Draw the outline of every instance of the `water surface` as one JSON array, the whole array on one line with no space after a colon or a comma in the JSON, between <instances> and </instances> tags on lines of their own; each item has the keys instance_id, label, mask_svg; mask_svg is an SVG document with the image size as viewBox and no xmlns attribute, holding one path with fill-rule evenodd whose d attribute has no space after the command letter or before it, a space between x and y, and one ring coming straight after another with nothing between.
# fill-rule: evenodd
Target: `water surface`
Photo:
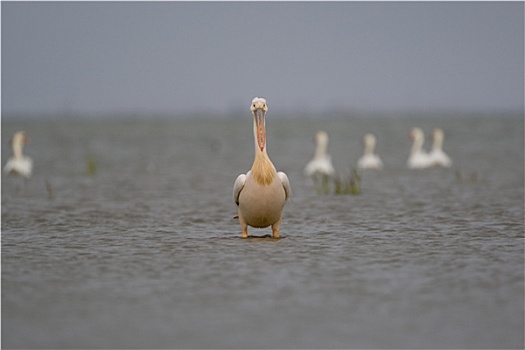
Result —
<instances>
[{"instance_id":1,"label":"water surface","mask_svg":"<svg viewBox=\"0 0 525 350\"><path fill-rule=\"evenodd\" d=\"M2 122L2 137L4 144L15 130L24 129L32 139L25 152L35 160L34 177L26 184L19 178L2 176L2 347L7 348L524 348L524 183L523 118L487 118L467 116L314 120L274 119L268 115L268 152L275 166L289 175L293 191L292 201L286 206L279 240L264 238L242 239L231 194L234 179L251 166L254 150L251 119L170 120ZM377 151L385 163L384 171L362 173L362 195L319 195L301 173L314 152L313 136L321 128L331 135L329 147L337 172L347 175L362 151L361 139L365 132L373 132L378 138ZM445 149L454 161L453 169L408 170L405 165L410 143L406 136L411 126L421 126L428 135L436 125L446 130ZM250 234L260 236L271 233L269 229L251 229ZM8 147L2 147L2 165L9 154Z\"/></svg>"}]
</instances>

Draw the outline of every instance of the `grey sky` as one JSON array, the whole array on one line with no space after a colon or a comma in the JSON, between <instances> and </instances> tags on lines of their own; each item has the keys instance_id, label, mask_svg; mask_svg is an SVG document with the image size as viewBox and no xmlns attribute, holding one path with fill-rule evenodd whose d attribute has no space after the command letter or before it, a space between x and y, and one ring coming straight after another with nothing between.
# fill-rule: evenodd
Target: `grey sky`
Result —
<instances>
[{"instance_id":1,"label":"grey sky","mask_svg":"<svg viewBox=\"0 0 525 350\"><path fill-rule=\"evenodd\" d=\"M51 3L1 2L2 48L2 111L4 116L13 113L48 113L77 112L94 114L115 112L136 113L185 113L191 111L215 112L246 111L253 96L267 97L271 110L294 111L354 108L363 110L450 109L475 110L500 109L523 110L524 80L524 2L480 2L421 2L378 3L372 2L263 2L156 2L55 2Z\"/></svg>"}]
</instances>

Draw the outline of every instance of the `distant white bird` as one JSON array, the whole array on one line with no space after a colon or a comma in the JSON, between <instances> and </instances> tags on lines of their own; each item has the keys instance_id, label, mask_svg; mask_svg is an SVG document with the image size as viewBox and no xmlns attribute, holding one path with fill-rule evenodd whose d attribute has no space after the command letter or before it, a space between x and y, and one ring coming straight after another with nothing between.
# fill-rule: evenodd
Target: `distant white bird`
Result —
<instances>
[{"instance_id":1,"label":"distant white bird","mask_svg":"<svg viewBox=\"0 0 525 350\"><path fill-rule=\"evenodd\" d=\"M318 131L315 138L316 142L316 146L315 153L313 158L306 166L303 173L307 176L314 176L318 175L325 176L333 176L335 172L334 168L332 164L331 157L327 152L329 138L327 133L323 131Z\"/></svg>"},{"instance_id":2,"label":"distant white bird","mask_svg":"<svg viewBox=\"0 0 525 350\"><path fill-rule=\"evenodd\" d=\"M267 153L266 142L265 117L268 107L265 99L256 97L252 101L251 110L253 117L253 128L255 143L255 158L251 170L238 176L234 184L233 193L233 198L238 207L238 216L242 231L242 237L246 239L248 235L247 226L261 228L272 226L272 238L278 238L282 215L282 211L291 193L291 188L287 175L283 172L277 172Z\"/></svg>"},{"instance_id":3,"label":"distant white bird","mask_svg":"<svg viewBox=\"0 0 525 350\"><path fill-rule=\"evenodd\" d=\"M415 127L411 129L411 130L409 135L413 142L408 160L407 161L407 166L411 169L421 169L430 167L432 164L431 159L428 153L423 149L424 139L424 133L419 127Z\"/></svg>"},{"instance_id":4,"label":"distant white bird","mask_svg":"<svg viewBox=\"0 0 525 350\"><path fill-rule=\"evenodd\" d=\"M364 153L362 157L358 161L357 165L359 170L370 169L375 169L379 170L383 168L383 163L379 156L374 153L376 142L376 138L373 134L367 133L363 138L364 149Z\"/></svg>"},{"instance_id":5,"label":"distant white bird","mask_svg":"<svg viewBox=\"0 0 525 350\"><path fill-rule=\"evenodd\" d=\"M31 158L23 155L23 145L28 143L28 138L25 132L19 131L14 134L11 140L11 145L13 153L13 156L9 158L4 168L4 173L9 174L14 174L23 176L27 179L31 177L32 173L33 162Z\"/></svg>"},{"instance_id":6,"label":"distant white bird","mask_svg":"<svg viewBox=\"0 0 525 350\"><path fill-rule=\"evenodd\" d=\"M432 166L441 167L451 167L452 163L450 157L442 150L443 146L444 134L443 130L439 128L435 128L433 131L433 141L432 148L430 153L430 157Z\"/></svg>"}]
</instances>

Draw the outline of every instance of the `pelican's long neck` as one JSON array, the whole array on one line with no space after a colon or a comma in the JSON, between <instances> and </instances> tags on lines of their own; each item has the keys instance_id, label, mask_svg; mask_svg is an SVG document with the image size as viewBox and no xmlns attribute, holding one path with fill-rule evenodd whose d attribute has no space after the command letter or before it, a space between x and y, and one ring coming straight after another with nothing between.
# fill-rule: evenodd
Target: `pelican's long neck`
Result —
<instances>
[{"instance_id":1,"label":"pelican's long neck","mask_svg":"<svg viewBox=\"0 0 525 350\"><path fill-rule=\"evenodd\" d=\"M323 141L318 141L317 143L314 157L317 159L323 158L327 153L327 142Z\"/></svg>"},{"instance_id":2,"label":"pelican's long neck","mask_svg":"<svg viewBox=\"0 0 525 350\"><path fill-rule=\"evenodd\" d=\"M267 153L266 148L266 136L264 124L262 126L258 126L254 119L254 130L255 152L255 156L251 171L252 175L257 183L261 185L268 185L272 183L276 174L276 170ZM259 145L262 140L263 147L261 151Z\"/></svg>"},{"instance_id":3,"label":"pelican's long neck","mask_svg":"<svg viewBox=\"0 0 525 350\"><path fill-rule=\"evenodd\" d=\"M438 133L434 133L432 149L437 151L442 150L443 140L443 134Z\"/></svg>"},{"instance_id":4,"label":"pelican's long neck","mask_svg":"<svg viewBox=\"0 0 525 350\"><path fill-rule=\"evenodd\" d=\"M421 153L424 141L424 137L421 135L415 135L411 151L413 155L414 154L417 153Z\"/></svg>"},{"instance_id":5,"label":"pelican's long neck","mask_svg":"<svg viewBox=\"0 0 525 350\"><path fill-rule=\"evenodd\" d=\"M12 145L13 154L15 159L22 159L23 157L23 140L19 139L14 139Z\"/></svg>"},{"instance_id":6,"label":"pelican's long neck","mask_svg":"<svg viewBox=\"0 0 525 350\"><path fill-rule=\"evenodd\" d=\"M366 140L365 143L364 154L367 155L373 155L374 153L375 146L375 142L371 140Z\"/></svg>"}]
</instances>

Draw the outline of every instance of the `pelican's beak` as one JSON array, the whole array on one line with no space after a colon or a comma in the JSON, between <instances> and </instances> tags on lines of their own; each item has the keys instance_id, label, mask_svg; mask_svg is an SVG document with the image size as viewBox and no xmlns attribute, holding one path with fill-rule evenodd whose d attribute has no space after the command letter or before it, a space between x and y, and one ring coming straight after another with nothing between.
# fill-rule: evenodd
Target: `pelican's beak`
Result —
<instances>
[{"instance_id":1,"label":"pelican's beak","mask_svg":"<svg viewBox=\"0 0 525 350\"><path fill-rule=\"evenodd\" d=\"M260 108L259 108L254 111L254 116L256 125L257 137L257 142L261 152L263 151L266 143L265 122L265 112Z\"/></svg>"}]
</instances>

